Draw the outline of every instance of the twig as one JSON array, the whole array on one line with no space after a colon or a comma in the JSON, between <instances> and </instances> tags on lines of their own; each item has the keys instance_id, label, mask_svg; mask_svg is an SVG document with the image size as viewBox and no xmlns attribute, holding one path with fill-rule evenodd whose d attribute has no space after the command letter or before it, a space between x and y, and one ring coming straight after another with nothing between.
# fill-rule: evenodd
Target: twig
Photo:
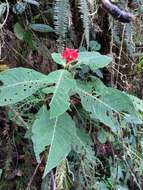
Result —
<instances>
[{"instance_id":1,"label":"twig","mask_svg":"<svg viewBox=\"0 0 143 190\"><path fill-rule=\"evenodd\" d=\"M0 24L0 29L2 29L6 22L8 18L9 12L9 7L10 9L8 1L6 0L6 4L7 8L6 16L2 24Z\"/></svg>"},{"instance_id":2,"label":"twig","mask_svg":"<svg viewBox=\"0 0 143 190\"><path fill-rule=\"evenodd\" d=\"M40 162L39 162L34 171L34 172L29 181L26 189L24 190L30 190L30 187L37 172L39 167L42 162L43 158L44 160L44 155L43 155Z\"/></svg>"},{"instance_id":3,"label":"twig","mask_svg":"<svg viewBox=\"0 0 143 190\"><path fill-rule=\"evenodd\" d=\"M124 23L128 23L134 20L135 20L135 16L131 13L120 9L119 7L113 4L108 0L103 0L101 1L102 3L102 7L109 13L117 20L119 20L119 21Z\"/></svg>"},{"instance_id":4,"label":"twig","mask_svg":"<svg viewBox=\"0 0 143 190\"><path fill-rule=\"evenodd\" d=\"M51 176L51 180L52 186L52 190L56 190L56 185L54 176L53 171L50 172Z\"/></svg>"},{"instance_id":5,"label":"twig","mask_svg":"<svg viewBox=\"0 0 143 190\"><path fill-rule=\"evenodd\" d=\"M85 168L82 160L81 163L82 171L85 182L86 186L88 185L88 180L86 175Z\"/></svg>"},{"instance_id":6,"label":"twig","mask_svg":"<svg viewBox=\"0 0 143 190\"><path fill-rule=\"evenodd\" d=\"M18 117L22 124L28 129L29 129L29 126L28 125L23 119L17 111L16 111L11 107L9 108L12 110L16 117Z\"/></svg>"},{"instance_id":7,"label":"twig","mask_svg":"<svg viewBox=\"0 0 143 190\"><path fill-rule=\"evenodd\" d=\"M119 61L117 70L119 70L121 62L121 57L123 48L124 38L125 31L126 27L126 24L124 24L122 34L121 43L119 52L119 56L118 57ZM118 74L117 72L116 81L116 85L117 87L118 79Z\"/></svg>"}]
</instances>

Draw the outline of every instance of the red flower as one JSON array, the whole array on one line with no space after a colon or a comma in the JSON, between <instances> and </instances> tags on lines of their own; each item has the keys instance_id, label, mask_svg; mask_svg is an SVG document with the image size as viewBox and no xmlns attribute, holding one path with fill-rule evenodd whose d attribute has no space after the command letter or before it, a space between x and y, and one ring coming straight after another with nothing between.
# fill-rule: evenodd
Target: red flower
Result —
<instances>
[{"instance_id":1,"label":"red flower","mask_svg":"<svg viewBox=\"0 0 143 190\"><path fill-rule=\"evenodd\" d=\"M72 49L66 48L62 54L61 55L63 59L66 59L66 64L73 61L78 58L78 50L76 49Z\"/></svg>"}]
</instances>

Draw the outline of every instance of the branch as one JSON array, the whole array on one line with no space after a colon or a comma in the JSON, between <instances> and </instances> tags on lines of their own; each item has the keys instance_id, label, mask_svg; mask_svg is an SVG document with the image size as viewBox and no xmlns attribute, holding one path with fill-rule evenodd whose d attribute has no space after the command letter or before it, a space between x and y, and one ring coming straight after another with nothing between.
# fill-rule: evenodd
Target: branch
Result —
<instances>
[{"instance_id":1,"label":"branch","mask_svg":"<svg viewBox=\"0 0 143 190\"><path fill-rule=\"evenodd\" d=\"M124 23L128 23L134 20L135 20L135 16L131 13L120 9L120 8L113 4L108 0L102 0L102 7L109 13L117 20L119 20L119 21Z\"/></svg>"}]
</instances>

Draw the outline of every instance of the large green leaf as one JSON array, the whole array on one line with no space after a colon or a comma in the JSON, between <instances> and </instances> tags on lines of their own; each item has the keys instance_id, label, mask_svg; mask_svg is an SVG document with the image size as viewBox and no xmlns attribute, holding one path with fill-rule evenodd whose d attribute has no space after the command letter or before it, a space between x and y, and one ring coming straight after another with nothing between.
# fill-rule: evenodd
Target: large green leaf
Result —
<instances>
[{"instance_id":1,"label":"large green leaf","mask_svg":"<svg viewBox=\"0 0 143 190\"><path fill-rule=\"evenodd\" d=\"M49 113L44 105L39 112L32 128L32 134L33 132L32 140L34 145L34 149L36 156L36 157L39 162L39 154L44 150L47 145L50 145L50 147L47 162L45 169L44 176L53 168L58 165L58 163L64 159L67 156L71 149L71 146L73 143L76 131L75 125L73 121L70 116L66 113L65 113L61 116L53 119L49 119Z\"/></svg>"},{"instance_id":2,"label":"large green leaf","mask_svg":"<svg viewBox=\"0 0 143 190\"><path fill-rule=\"evenodd\" d=\"M62 114L69 108L70 104L70 100L69 93L71 89L75 88L76 84L76 83L72 76L68 71L64 70L58 70L54 72L53 72L48 75L49 80L54 84L56 85L51 87L50 87L43 90L43 92L48 93L53 93L53 96L50 102L50 117L53 118L58 116Z\"/></svg>"},{"instance_id":3,"label":"large green leaf","mask_svg":"<svg viewBox=\"0 0 143 190\"><path fill-rule=\"evenodd\" d=\"M97 69L102 68L106 66L111 63L112 59L113 58L105 55L101 55L100 53L96 52L90 52L84 51L86 52L79 52L78 58L78 62L75 66L75 67L79 67L84 64L89 66L91 70L95 71Z\"/></svg>"},{"instance_id":4,"label":"large green leaf","mask_svg":"<svg viewBox=\"0 0 143 190\"><path fill-rule=\"evenodd\" d=\"M84 63L84 65L88 65L90 68L90 69L94 71L100 68L102 68L106 66L111 63L112 59L112 57L104 55L101 55L100 53L93 51L91 52L85 51L81 52L79 52L78 55L78 62L75 66L74 64L75 69L77 67L81 67ZM65 64L65 60L63 59L62 58L60 53L53 53L52 56L53 60L58 64L63 65Z\"/></svg>"},{"instance_id":5,"label":"large green leaf","mask_svg":"<svg viewBox=\"0 0 143 190\"><path fill-rule=\"evenodd\" d=\"M114 132L117 131L120 124L118 119L124 117L124 113L129 113L127 114L135 115L136 113L132 102L128 96L122 92L118 90L111 88L106 87L100 80L95 78L95 79L87 83L83 82L78 82L77 85L78 85L77 92L81 98L81 102L85 110L89 112L90 116L94 119L98 119L98 120L111 128Z\"/></svg>"},{"instance_id":6,"label":"large green leaf","mask_svg":"<svg viewBox=\"0 0 143 190\"><path fill-rule=\"evenodd\" d=\"M86 154L88 155L88 159L92 162L94 162L93 157L94 156L90 153L92 152L90 145L90 139L88 135L82 130L76 130L75 124L71 117L66 113L56 118L50 119L49 115L50 117L49 110L48 112L46 106L43 106L38 113L35 121L32 128L32 134L33 132L32 139L35 153L37 161L40 162L40 159L39 154L44 151L47 146L50 144L48 157L44 173L44 178L48 172L55 167L64 159L65 159L71 150L72 147L75 147L78 153Z\"/></svg>"},{"instance_id":7,"label":"large green leaf","mask_svg":"<svg viewBox=\"0 0 143 190\"><path fill-rule=\"evenodd\" d=\"M36 92L37 90L46 86L48 82L47 77L45 75L33 70L25 68L13 68L15 69L11 69L1 72L0 75L0 106L3 106L16 103L26 98Z\"/></svg>"}]
</instances>

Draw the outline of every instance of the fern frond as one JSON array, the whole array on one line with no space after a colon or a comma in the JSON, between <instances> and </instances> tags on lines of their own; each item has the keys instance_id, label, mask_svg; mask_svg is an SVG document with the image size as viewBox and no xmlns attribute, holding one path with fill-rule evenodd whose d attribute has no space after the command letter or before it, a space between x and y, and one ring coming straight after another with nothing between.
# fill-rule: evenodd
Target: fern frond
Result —
<instances>
[{"instance_id":1,"label":"fern frond","mask_svg":"<svg viewBox=\"0 0 143 190\"><path fill-rule=\"evenodd\" d=\"M91 13L93 13L97 8L97 0L88 0L89 5Z\"/></svg>"},{"instance_id":2,"label":"fern frond","mask_svg":"<svg viewBox=\"0 0 143 190\"><path fill-rule=\"evenodd\" d=\"M83 24L85 36L86 41L87 45L88 47L89 45L89 30L90 32L89 23L89 11L88 4L87 0L79 0L79 6L81 14L81 17Z\"/></svg>"},{"instance_id":3,"label":"fern frond","mask_svg":"<svg viewBox=\"0 0 143 190\"><path fill-rule=\"evenodd\" d=\"M124 39L127 51L128 51L129 56L132 56L135 51L135 45L133 41L133 30L132 23L130 23L126 24L126 25L124 38L126 39Z\"/></svg>"},{"instance_id":4,"label":"fern frond","mask_svg":"<svg viewBox=\"0 0 143 190\"><path fill-rule=\"evenodd\" d=\"M70 9L70 5L69 0L55 0L54 9L54 19L55 31L56 33L59 37L59 43L62 43L66 36L68 29L69 17Z\"/></svg>"},{"instance_id":5,"label":"fern frond","mask_svg":"<svg viewBox=\"0 0 143 190\"><path fill-rule=\"evenodd\" d=\"M61 165L57 166L56 171L55 179L57 190L65 190L63 189L69 190L70 188L68 187L68 183L67 170L66 161L64 160L59 164Z\"/></svg>"}]
</instances>

